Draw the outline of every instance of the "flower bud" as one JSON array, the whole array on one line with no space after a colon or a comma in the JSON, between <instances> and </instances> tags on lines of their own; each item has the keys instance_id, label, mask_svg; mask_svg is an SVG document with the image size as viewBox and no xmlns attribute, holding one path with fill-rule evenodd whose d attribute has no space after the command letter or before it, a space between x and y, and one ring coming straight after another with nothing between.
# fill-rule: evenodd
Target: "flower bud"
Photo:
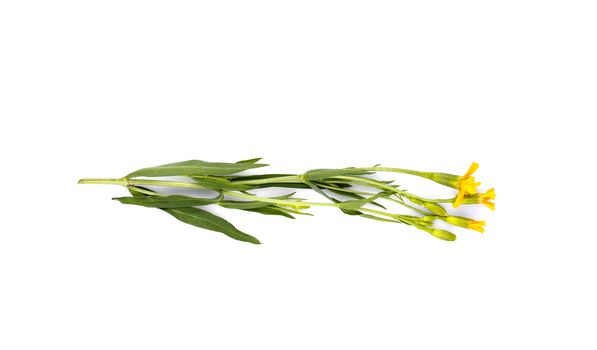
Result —
<instances>
[{"instance_id":1,"label":"flower bud","mask_svg":"<svg viewBox=\"0 0 597 350\"><path fill-rule=\"evenodd\" d=\"M437 215L443 216L447 215L447 213L445 209L440 205L434 202L426 201L423 200L419 198L412 197L408 197L410 201L414 203L415 204L422 206L433 213Z\"/></svg>"},{"instance_id":2,"label":"flower bud","mask_svg":"<svg viewBox=\"0 0 597 350\"><path fill-rule=\"evenodd\" d=\"M452 241L456 240L456 235L448 231L440 229L432 229L428 231L428 232L437 238L448 241Z\"/></svg>"},{"instance_id":3,"label":"flower bud","mask_svg":"<svg viewBox=\"0 0 597 350\"><path fill-rule=\"evenodd\" d=\"M470 229L483 233L484 229L485 221L479 221L472 219L464 217L458 216L448 216L444 218L446 222L453 225Z\"/></svg>"},{"instance_id":4,"label":"flower bud","mask_svg":"<svg viewBox=\"0 0 597 350\"><path fill-rule=\"evenodd\" d=\"M435 214L442 216L448 215L445 209L439 204L434 202L423 202L423 206L427 209Z\"/></svg>"},{"instance_id":5,"label":"flower bud","mask_svg":"<svg viewBox=\"0 0 597 350\"><path fill-rule=\"evenodd\" d=\"M495 210L495 203L491 200L495 200L496 195L494 190L496 189L492 188L485 192L486 193L481 194L465 195L463 203L468 204L482 204L486 206L491 210Z\"/></svg>"}]
</instances>

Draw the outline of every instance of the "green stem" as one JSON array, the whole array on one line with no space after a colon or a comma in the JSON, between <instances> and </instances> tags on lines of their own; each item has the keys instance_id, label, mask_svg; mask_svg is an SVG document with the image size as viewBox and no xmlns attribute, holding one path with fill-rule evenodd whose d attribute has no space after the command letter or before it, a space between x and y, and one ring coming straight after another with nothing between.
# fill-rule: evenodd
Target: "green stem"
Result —
<instances>
[{"instance_id":1,"label":"green stem","mask_svg":"<svg viewBox=\"0 0 597 350\"><path fill-rule=\"evenodd\" d=\"M83 178L85 179L81 179L77 182L80 184L109 184L120 185L124 185L124 179L106 178Z\"/></svg>"}]
</instances>

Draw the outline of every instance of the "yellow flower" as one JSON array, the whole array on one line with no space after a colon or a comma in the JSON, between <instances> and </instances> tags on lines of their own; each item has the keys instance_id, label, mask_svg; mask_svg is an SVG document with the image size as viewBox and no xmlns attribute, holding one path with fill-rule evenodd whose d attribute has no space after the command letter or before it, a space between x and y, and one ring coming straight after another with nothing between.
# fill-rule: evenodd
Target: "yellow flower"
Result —
<instances>
[{"instance_id":1,"label":"yellow flower","mask_svg":"<svg viewBox=\"0 0 597 350\"><path fill-rule=\"evenodd\" d=\"M474 230L483 233L484 229L485 221L480 221L464 217L458 216L448 216L442 219L450 224Z\"/></svg>"},{"instance_id":2,"label":"yellow flower","mask_svg":"<svg viewBox=\"0 0 597 350\"><path fill-rule=\"evenodd\" d=\"M472 220L469 224L468 228L479 232L483 234L484 230L485 221L480 221Z\"/></svg>"},{"instance_id":3,"label":"yellow flower","mask_svg":"<svg viewBox=\"0 0 597 350\"><path fill-rule=\"evenodd\" d=\"M465 194L476 194L477 192L476 187L480 185L480 182L475 182L475 178L471 175L478 169L479 165L475 162L473 162L466 173L462 176L459 177L456 183L456 187L459 191L455 200L452 205L455 208L459 207L462 202L464 198Z\"/></svg>"},{"instance_id":4,"label":"yellow flower","mask_svg":"<svg viewBox=\"0 0 597 350\"><path fill-rule=\"evenodd\" d=\"M485 205L491 210L495 210L495 203L490 201L495 199L495 192L494 188L492 188L485 193L480 196L480 203L481 203Z\"/></svg>"},{"instance_id":5,"label":"yellow flower","mask_svg":"<svg viewBox=\"0 0 597 350\"><path fill-rule=\"evenodd\" d=\"M495 210L495 203L491 201L496 197L495 191L493 188L482 194L465 195L462 204L482 204L486 206L491 210Z\"/></svg>"}]
</instances>

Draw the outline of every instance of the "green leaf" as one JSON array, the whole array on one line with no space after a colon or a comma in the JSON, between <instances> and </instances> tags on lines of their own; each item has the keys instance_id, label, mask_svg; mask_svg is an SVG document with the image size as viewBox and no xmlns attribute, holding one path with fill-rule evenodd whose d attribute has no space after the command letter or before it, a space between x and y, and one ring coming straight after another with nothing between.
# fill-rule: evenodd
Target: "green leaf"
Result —
<instances>
[{"instance_id":1,"label":"green leaf","mask_svg":"<svg viewBox=\"0 0 597 350\"><path fill-rule=\"evenodd\" d=\"M282 177L297 176L292 174L263 174L259 175L250 175L229 177L229 181L233 183L237 181L248 181L268 179ZM309 188L308 186L302 183L296 182L270 182L272 183L252 184L249 185L253 188L266 188L273 187L296 188Z\"/></svg>"},{"instance_id":2,"label":"green leaf","mask_svg":"<svg viewBox=\"0 0 597 350\"><path fill-rule=\"evenodd\" d=\"M386 222L396 223L400 223L400 221L398 221L381 217L368 214L363 214L360 216L367 218L379 221Z\"/></svg>"},{"instance_id":3,"label":"green leaf","mask_svg":"<svg viewBox=\"0 0 597 350\"><path fill-rule=\"evenodd\" d=\"M253 209L267 207L274 205L271 203L255 201L239 201L225 200L218 203L220 206L231 209Z\"/></svg>"},{"instance_id":4,"label":"green leaf","mask_svg":"<svg viewBox=\"0 0 597 350\"><path fill-rule=\"evenodd\" d=\"M349 188L353 185L349 182L351 181L339 180L329 180L325 181L314 181L313 183L317 184L326 185L332 186L341 189L345 188Z\"/></svg>"},{"instance_id":5,"label":"green leaf","mask_svg":"<svg viewBox=\"0 0 597 350\"><path fill-rule=\"evenodd\" d=\"M129 192L132 196L137 197L144 197L148 195L148 194L141 192L148 192L153 193L156 195L158 195L158 193L149 189L145 187L139 186L129 186L128 189Z\"/></svg>"},{"instance_id":6,"label":"green leaf","mask_svg":"<svg viewBox=\"0 0 597 350\"><path fill-rule=\"evenodd\" d=\"M266 207L247 209L243 209L247 211L255 212L267 215L278 215L286 217L293 219L295 219L292 215L287 212L273 206L269 206L271 207Z\"/></svg>"},{"instance_id":7,"label":"green leaf","mask_svg":"<svg viewBox=\"0 0 597 350\"><path fill-rule=\"evenodd\" d=\"M262 159L263 158L251 158L253 159L242 160L235 163L247 163L251 164L256 163Z\"/></svg>"},{"instance_id":8,"label":"green leaf","mask_svg":"<svg viewBox=\"0 0 597 350\"><path fill-rule=\"evenodd\" d=\"M348 168L343 169L316 169L308 171L302 176L308 180L319 180L332 177L339 176L346 176L363 175L372 174L372 172L354 169Z\"/></svg>"},{"instance_id":9,"label":"green leaf","mask_svg":"<svg viewBox=\"0 0 597 350\"><path fill-rule=\"evenodd\" d=\"M215 190L226 190L239 191L251 189L251 187L246 185L236 184L227 180L223 178L219 178L202 176L192 176L191 178L198 183L203 186Z\"/></svg>"},{"instance_id":10,"label":"green leaf","mask_svg":"<svg viewBox=\"0 0 597 350\"><path fill-rule=\"evenodd\" d=\"M174 209L162 209L176 218L181 221L188 224L205 229L220 232L236 240L248 242L256 244L260 244L258 239L239 230L231 224L231 223L220 217L207 211L197 208L178 208Z\"/></svg>"},{"instance_id":11,"label":"green leaf","mask_svg":"<svg viewBox=\"0 0 597 350\"><path fill-rule=\"evenodd\" d=\"M190 160L181 162L167 164L154 167L144 168L133 172L126 176L126 178L131 178L141 176L150 177L173 176L209 175L221 175L232 174L255 168L266 166L266 164L240 163L227 163L209 162L198 160Z\"/></svg>"},{"instance_id":12,"label":"green leaf","mask_svg":"<svg viewBox=\"0 0 597 350\"><path fill-rule=\"evenodd\" d=\"M201 209L200 208L189 208L182 208L160 209L170 214L182 222L205 229L223 233L232 238L238 240L256 244L260 244L258 239L239 230L226 220L216 215ZM150 192L155 192L146 188L138 186L129 186L129 192L136 198L140 198L153 197L135 190L134 189L139 189Z\"/></svg>"},{"instance_id":13,"label":"green leaf","mask_svg":"<svg viewBox=\"0 0 597 350\"><path fill-rule=\"evenodd\" d=\"M311 188L311 189L320 194L329 200L334 202L338 202L337 200L326 193L320 188L309 180L308 178L304 177L303 178L303 182Z\"/></svg>"},{"instance_id":14,"label":"green leaf","mask_svg":"<svg viewBox=\"0 0 597 350\"><path fill-rule=\"evenodd\" d=\"M363 213L357 210L353 210L341 208L339 209L346 214L351 215L363 215Z\"/></svg>"},{"instance_id":15,"label":"green leaf","mask_svg":"<svg viewBox=\"0 0 597 350\"><path fill-rule=\"evenodd\" d=\"M229 177L230 181L236 181L255 180L268 179L272 178L281 177L296 176L292 174L260 174L258 175L241 175L233 176Z\"/></svg>"},{"instance_id":16,"label":"green leaf","mask_svg":"<svg viewBox=\"0 0 597 350\"><path fill-rule=\"evenodd\" d=\"M141 206L157 208L180 208L207 205L217 203L223 199L223 195L220 194L217 198L200 198L181 195L155 196L145 196L123 197L112 198L124 204L140 205Z\"/></svg>"},{"instance_id":17,"label":"green leaf","mask_svg":"<svg viewBox=\"0 0 597 350\"><path fill-rule=\"evenodd\" d=\"M329 191L336 194L341 195L348 197L354 198L359 200L363 199L367 199L366 198L356 193L352 192L349 190L338 190L329 188L325 188ZM386 209L386 207L374 201L371 201L371 204L375 205L383 209Z\"/></svg>"},{"instance_id":18,"label":"green leaf","mask_svg":"<svg viewBox=\"0 0 597 350\"><path fill-rule=\"evenodd\" d=\"M307 189L310 187L303 183L288 183L282 182L284 183L274 183L256 184L252 184L251 187L255 189L264 188L277 187L286 188Z\"/></svg>"},{"instance_id":19,"label":"green leaf","mask_svg":"<svg viewBox=\"0 0 597 350\"><path fill-rule=\"evenodd\" d=\"M271 198L278 199L286 199L291 198L295 193L296 195L296 192L293 192L289 193L282 195L274 197ZM299 198L295 198L293 199L297 199ZM302 200L304 199L299 199Z\"/></svg>"},{"instance_id":20,"label":"green leaf","mask_svg":"<svg viewBox=\"0 0 597 350\"><path fill-rule=\"evenodd\" d=\"M391 195L391 193L381 192L380 192L370 197L362 199L345 201L339 203L339 207L342 208L350 210L355 210L363 206L372 202L376 199L385 196Z\"/></svg>"}]
</instances>

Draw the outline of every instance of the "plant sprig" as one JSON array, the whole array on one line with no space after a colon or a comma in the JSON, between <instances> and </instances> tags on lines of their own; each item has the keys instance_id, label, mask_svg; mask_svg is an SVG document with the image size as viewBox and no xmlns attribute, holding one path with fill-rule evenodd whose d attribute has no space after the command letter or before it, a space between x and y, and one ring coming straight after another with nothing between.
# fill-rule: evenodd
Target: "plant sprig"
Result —
<instances>
[{"instance_id":1,"label":"plant sprig","mask_svg":"<svg viewBox=\"0 0 597 350\"><path fill-rule=\"evenodd\" d=\"M483 232L485 222L465 217L450 215L441 203L451 203L455 209L462 204L483 204L493 210L495 194L493 188L482 194L477 193L478 184L472 175L478 167L477 163L472 164L466 174L461 176L444 173L416 171L402 168L372 167L310 170L302 174L277 174L241 175L243 171L268 166L259 162L261 157L232 163L211 162L192 160L139 169L121 178L90 178L78 180L80 184L109 184L125 186L132 196L112 198L124 204L156 208L166 212L182 222L205 229L220 232L236 240L259 244L258 239L241 231L226 220L200 207L216 205L226 208L254 212L266 215L277 215L293 219L295 215L310 215L306 210L313 206L334 207L346 214L384 222L400 223L412 226L443 240L452 241L457 238L452 232L434 227L434 221L440 220L455 226L463 227ZM458 190L455 198L437 199L423 198L403 189L392 181L381 181L370 177L377 172L388 172L408 174L424 178ZM251 191L270 187L288 188L317 192L325 201L315 202L296 197L294 192L275 197L262 197ZM163 194L152 188L172 187L189 189L210 190L217 192L215 197ZM401 205L413 211L414 215L391 213L380 201L386 201ZM185 177L189 181L178 181L154 178Z\"/></svg>"}]
</instances>

